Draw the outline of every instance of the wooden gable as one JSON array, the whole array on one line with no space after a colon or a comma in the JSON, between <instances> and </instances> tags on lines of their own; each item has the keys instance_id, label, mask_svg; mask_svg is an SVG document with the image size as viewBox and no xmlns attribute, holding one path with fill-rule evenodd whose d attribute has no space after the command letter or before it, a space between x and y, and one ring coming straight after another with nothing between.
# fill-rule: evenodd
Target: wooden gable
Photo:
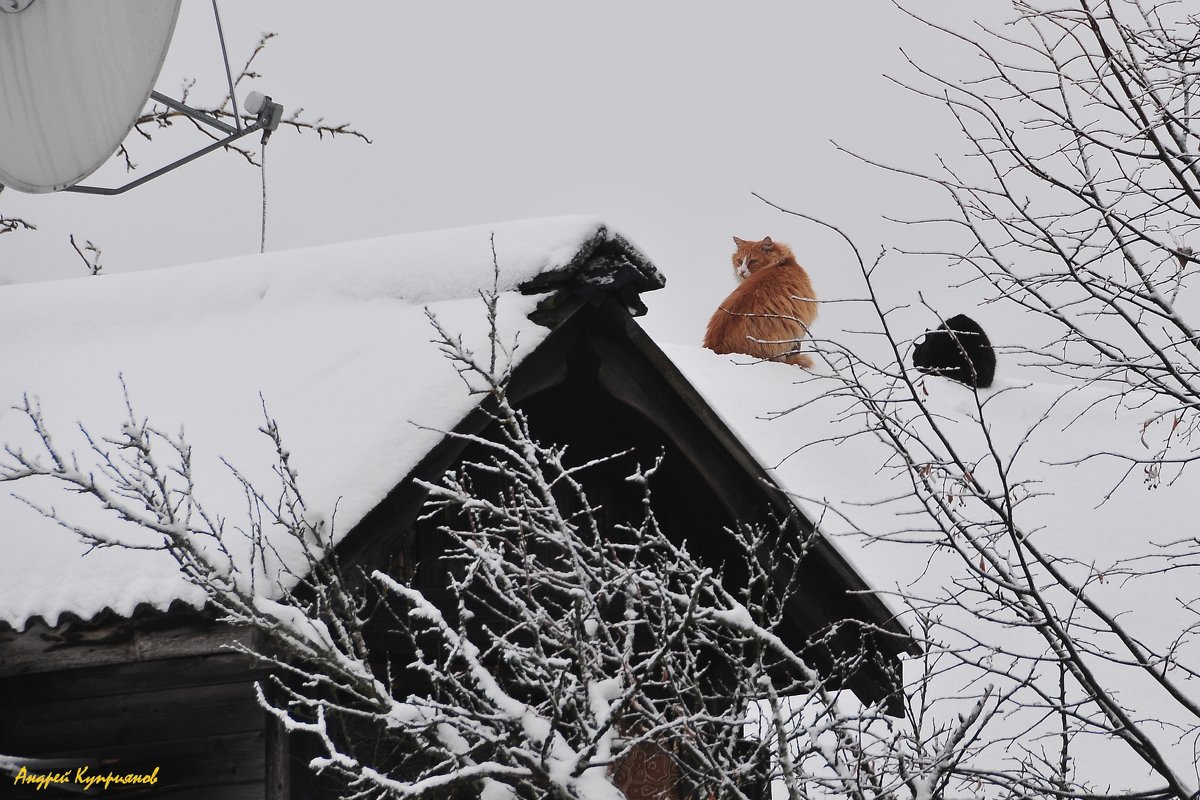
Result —
<instances>
[{"instance_id":1,"label":"wooden gable","mask_svg":"<svg viewBox=\"0 0 1200 800\"><path fill-rule=\"evenodd\" d=\"M724 531L740 522L770 523L785 519L792 536L809 536L813 529L737 438L612 296L598 295L558 307L555 331L516 368L509 390L510 397L528 415L533 433L543 442L568 445L570 462L581 464L625 450L628 454L593 469L582 480L593 500L604 506L610 521L632 519L641 509L641 495L622 480L637 466L666 455L654 481L654 509L663 528L715 565L724 563L728 542ZM833 683L849 687L866 702L886 701L889 713L902 714L902 701L896 691L900 654L914 647L906 632L837 550L818 535L798 568L802 590L788 607L788 643L800 650L808 640L823 639L805 653ZM342 558L395 572L426 564L417 576L421 590L436 595L445 584L444 574L435 567L441 546L435 523L418 521L426 492L410 479L402 483L354 529L341 544ZM469 454L460 439L448 438L426 456L410 476L433 482ZM456 432L487 435L491 418L480 408L457 427ZM833 675L832 665L848 654L870 653L853 675ZM738 577L735 569L726 576L734 584Z\"/></svg>"}]
</instances>

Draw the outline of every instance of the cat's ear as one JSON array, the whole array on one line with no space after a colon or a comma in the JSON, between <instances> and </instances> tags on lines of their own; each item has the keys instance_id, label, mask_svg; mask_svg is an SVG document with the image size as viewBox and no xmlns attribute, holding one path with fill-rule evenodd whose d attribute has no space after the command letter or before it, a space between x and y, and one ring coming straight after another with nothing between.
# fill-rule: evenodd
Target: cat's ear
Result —
<instances>
[{"instance_id":1,"label":"cat's ear","mask_svg":"<svg viewBox=\"0 0 1200 800\"><path fill-rule=\"evenodd\" d=\"M736 246L741 246L746 244L746 240L744 240L736 236L732 236Z\"/></svg>"},{"instance_id":2,"label":"cat's ear","mask_svg":"<svg viewBox=\"0 0 1200 800\"><path fill-rule=\"evenodd\" d=\"M763 250L770 250L774 248L774 243L770 236L766 236L762 241L761 246Z\"/></svg>"}]
</instances>

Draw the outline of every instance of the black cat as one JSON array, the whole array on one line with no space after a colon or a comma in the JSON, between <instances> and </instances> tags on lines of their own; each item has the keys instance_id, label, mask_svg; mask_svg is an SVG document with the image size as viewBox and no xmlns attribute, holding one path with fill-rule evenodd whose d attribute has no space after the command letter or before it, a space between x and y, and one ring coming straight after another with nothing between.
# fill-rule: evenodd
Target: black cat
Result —
<instances>
[{"instance_id":1,"label":"black cat","mask_svg":"<svg viewBox=\"0 0 1200 800\"><path fill-rule=\"evenodd\" d=\"M919 372L947 377L970 386L981 388L989 387L993 382L996 364L995 354L989 339L979 324L966 315L960 314L949 319L934 331L927 331L922 340L916 344L913 353L913 365Z\"/></svg>"}]
</instances>

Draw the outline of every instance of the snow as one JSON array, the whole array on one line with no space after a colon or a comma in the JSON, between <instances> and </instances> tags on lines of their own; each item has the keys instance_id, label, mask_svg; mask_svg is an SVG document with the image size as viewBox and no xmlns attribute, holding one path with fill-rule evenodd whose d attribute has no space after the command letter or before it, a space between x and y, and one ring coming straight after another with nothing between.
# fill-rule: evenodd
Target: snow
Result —
<instances>
[{"instance_id":1,"label":"snow","mask_svg":"<svg viewBox=\"0 0 1200 800\"><path fill-rule=\"evenodd\" d=\"M487 344L485 310L477 292L493 284L492 234L499 266L501 341L518 342L518 360L547 333L526 319L539 300L510 291L537 274L564 266L606 230L595 217L562 217L384 238L151 271L0 288L3 347L0 351L0 441L33 453L38 446L27 418L15 409L26 393L39 400L58 447L82 453L87 448L77 424L100 436L116 436L127 416L120 381L123 376L136 415L172 435L182 429L192 447L198 495L207 508L238 524L247 505L241 488L220 459L224 458L257 483L272 487L273 448L268 438L255 431L264 424L263 403L277 421L298 473L311 519L332 524L335 538L348 532L476 402L435 344L425 308L480 352ZM91 502L38 479L0 485L0 620L20 630L34 616L53 625L66 612L87 620L107 608L126 616L142 603L164 610L176 599L198 608L204 597L181 578L167 553L149 551L93 550L12 495L54 508L73 523L154 546L156 539L117 522Z\"/></svg>"},{"instance_id":2,"label":"snow","mask_svg":"<svg viewBox=\"0 0 1200 800\"><path fill-rule=\"evenodd\" d=\"M517 796L515 790L510 786L494 781L488 781L480 793L481 800L514 800Z\"/></svg>"},{"instance_id":3,"label":"snow","mask_svg":"<svg viewBox=\"0 0 1200 800\"><path fill-rule=\"evenodd\" d=\"M849 401L829 397L815 400L833 387L830 381L783 364L751 364L743 357L718 356L699 348L664 344L664 351L812 519L820 520L824 534L842 539L842 548L868 582L882 589L902 582L889 548L882 547L882 538L915 522L898 516L910 507L893 498L911 489L905 469L885 463L889 452L872 436L837 437L863 431L862 417L842 418ZM1110 402L1095 405L1105 390L1078 388L1064 394L1065 386L998 379L991 389L980 391L991 435L1001 453L1014 459L1014 472L1031 480L1029 500L1018 509L1018 518L1046 527L1037 535L1060 551L1075 551L1100 565L1144 551L1147 539L1167 539L1167 531L1189 530L1190 493L1200 488L1200 477L1166 475L1159 489L1148 488L1140 473L1116 486L1120 473L1111 460L1073 461L1098 448L1145 456L1150 453L1142 443L1142 428L1154 414L1153 407L1125 408ZM968 451L980 452L972 390L948 380L927 378L930 408ZM853 531L847 520L876 535L870 540L845 540ZM986 462L975 473L987 482L990 474ZM805 402L792 413L779 414Z\"/></svg>"}]
</instances>

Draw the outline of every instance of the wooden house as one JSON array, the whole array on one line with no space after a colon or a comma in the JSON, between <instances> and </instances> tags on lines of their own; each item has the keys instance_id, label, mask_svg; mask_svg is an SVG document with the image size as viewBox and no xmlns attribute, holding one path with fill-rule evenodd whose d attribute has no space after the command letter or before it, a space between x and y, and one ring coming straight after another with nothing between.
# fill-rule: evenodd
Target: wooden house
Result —
<instances>
[{"instance_id":1,"label":"wooden house","mask_svg":"<svg viewBox=\"0 0 1200 800\"><path fill-rule=\"evenodd\" d=\"M620 469L666 454L654 487L661 523L715 564L722 556L722 530L736 522L790 515L798 534L812 529L745 446L634 320L645 311L640 295L663 284L654 267L630 244L590 218L569 218L400 237L160 271L0 289L0 318L29 336L0 352L0 400L6 407L35 392L48 419L100 429L121 407L115 373L122 373L133 405L161 425L183 423L195 448L243 459L262 394L299 459L302 481L310 472L325 506L339 500L337 549L342 562L416 572L416 584L431 597L444 593L436 529L419 518L425 496L416 479L434 481L465 457L463 441L429 429L488 434L489 418L474 403L429 343L426 307L448 328L477 326L483 312L474 292L495 282L502 295L504 333L520 335L510 395L528 414L541 440L564 443L579 461L625 449L632 451L588 486L614 515L633 500L621 496ZM88 551L71 534L7 495L32 490L34 502L51 503L53 487L25 487L0 486L0 756L10 757L0 796L67 797L63 789L14 783L22 759L45 770L77 762L99 772L155 775L153 786L112 787L111 792L231 800L316 796L303 752L256 702L253 687L263 668L227 647L249 633L219 622L161 553ZM865 699L899 709L894 680L900 653L910 645L901 627L834 545L819 536L800 566L803 591L788 610L791 640L797 645L847 620L811 657L825 671L839 652L872 652L855 674L830 676ZM28 443L27 422L12 411L0 417L0 437L12 447ZM222 515L237 513L236 491L217 488ZM39 336L51 321L64 319L72 329Z\"/></svg>"}]
</instances>

